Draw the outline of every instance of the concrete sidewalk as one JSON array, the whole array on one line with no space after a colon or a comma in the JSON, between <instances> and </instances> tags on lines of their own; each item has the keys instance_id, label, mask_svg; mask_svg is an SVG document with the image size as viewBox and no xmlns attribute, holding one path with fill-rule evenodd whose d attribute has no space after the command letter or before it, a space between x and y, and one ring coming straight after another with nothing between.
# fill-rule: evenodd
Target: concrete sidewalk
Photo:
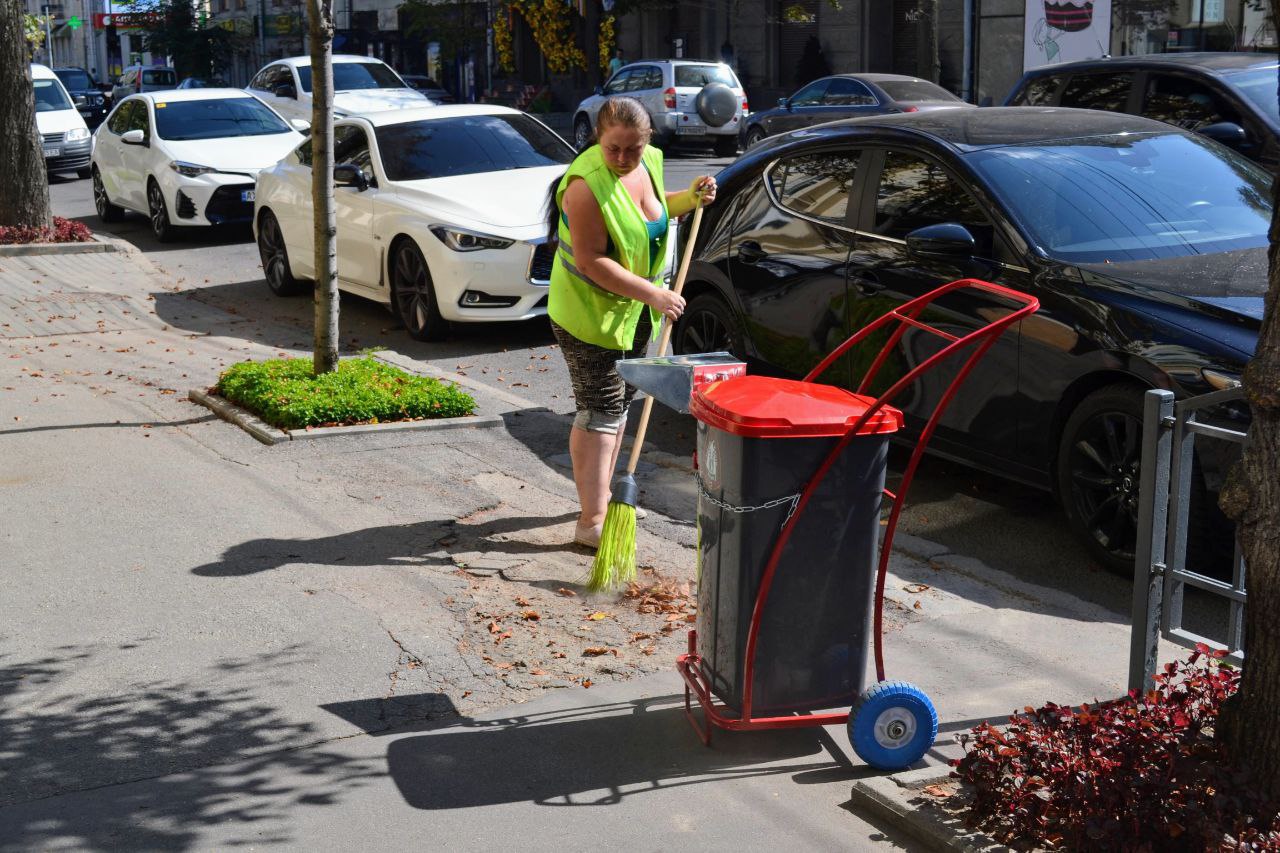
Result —
<instances>
[{"instance_id":1,"label":"concrete sidewalk","mask_svg":"<svg viewBox=\"0 0 1280 853\"><path fill-rule=\"evenodd\" d=\"M151 310L158 294L174 303L176 290L136 255L109 254L0 260L0 515L0 849L220 849L235 845L323 850L413 844L434 849L740 848L912 846L847 808L850 782L865 773L840 730L720 735L710 751L701 747L676 707L675 661L684 631L616 596L588 597L580 584L590 557L567 546L575 496L562 459L566 419L473 383L482 410L503 416L505 429L357 436L268 447L184 400L186 389L211 385L222 367L238 359L301 352L253 342L288 340L280 329L176 295L208 335L174 330ZM1127 617L1013 578L922 540L905 538L891 565L886 646L889 675L914 681L934 698L944 725L930 762L957 755L952 736L982 720L1047 700L1076 703L1122 693L1128 646ZM649 453L640 477L652 515L641 524L640 561L674 584L692 581L694 490L684 461ZM589 657L587 647L619 650Z\"/></svg>"}]
</instances>

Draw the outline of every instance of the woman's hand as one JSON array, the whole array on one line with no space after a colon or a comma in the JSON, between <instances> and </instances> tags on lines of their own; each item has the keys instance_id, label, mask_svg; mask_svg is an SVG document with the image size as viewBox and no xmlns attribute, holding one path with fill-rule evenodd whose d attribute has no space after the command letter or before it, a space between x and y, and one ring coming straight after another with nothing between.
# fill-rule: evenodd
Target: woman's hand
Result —
<instances>
[{"instance_id":1,"label":"woman's hand","mask_svg":"<svg viewBox=\"0 0 1280 853\"><path fill-rule=\"evenodd\" d=\"M704 175L694 179L689 188L690 197L700 200L703 206L713 203L716 197L717 186L715 178L709 175ZM697 207L696 203L691 203L690 208Z\"/></svg>"},{"instance_id":2,"label":"woman's hand","mask_svg":"<svg viewBox=\"0 0 1280 853\"><path fill-rule=\"evenodd\" d=\"M672 291L662 288L650 287L651 293L645 301L650 306L662 314L673 322L679 319L685 308L685 299Z\"/></svg>"}]
</instances>

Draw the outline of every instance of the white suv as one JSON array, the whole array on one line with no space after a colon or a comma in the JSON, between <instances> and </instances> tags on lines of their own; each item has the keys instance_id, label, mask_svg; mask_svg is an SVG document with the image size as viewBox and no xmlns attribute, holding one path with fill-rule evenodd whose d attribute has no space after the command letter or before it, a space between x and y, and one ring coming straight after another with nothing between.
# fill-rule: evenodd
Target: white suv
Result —
<instances>
[{"instance_id":1,"label":"white suv","mask_svg":"<svg viewBox=\"0 0 1280 853\"><path fill-rule=\"evenodd\" d=\"M334 55L332 59L334 83L334 117L339 118L349 115L399 109L431 106L435 103L411 87L388 66L377 58L355 55ZM312 120L311 59L307 56L281 59L261 69L252 79L246 89L288 119Z\"/></svg>"},{"instance_id":2,"label":"white suv","mask_svg":"<svg viewBox=\"0 0 1280 853\"><path fill-rule=\"evenodd\" d=\"M695 60L668 59L639 61L623 66L593 95L582 101L574 114L574 143L581 150L591 143L597 113L606 98L622 94L639 100L650 113L654 131L654 143L662 147L677 138L713 142L717 156L734 156L737 151L739 129L748 112L748 102L741 85L732 69L727 64Z\"/></svg>"}]
</instances>

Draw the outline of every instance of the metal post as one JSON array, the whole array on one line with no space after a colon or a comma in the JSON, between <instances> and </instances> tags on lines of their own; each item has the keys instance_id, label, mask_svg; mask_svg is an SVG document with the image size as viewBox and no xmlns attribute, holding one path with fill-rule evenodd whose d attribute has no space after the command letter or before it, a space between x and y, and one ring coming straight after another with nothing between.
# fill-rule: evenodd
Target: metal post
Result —
<instances>
[{"instance_id":1,"label":"metal post","mask_svg":"<svg viewBox=\"0 0 1280 853\"><path fill-rule=\"evenodd\" d=\"M963 54L961 92L962 100L970 103L974 103L973 90L974 8L975 0L964 0L963 13Z\"/></svg>"},{"instance_id":2,"label":"metal post","mask_svg":"<svg viewBox=\"0 0 1280 853\"><path fill-rule=\"evenodd\" d=\"M259 0L259 13L258 17L259 21L259 34L260 66L265 65L267 61L266 32L266 5L265 0Z\"/></svg>"},{"instance_id":3,"label":"metal post","mask_svg":"<svg viewBox=\"0 0 1280 853\"><path fill-rule=\"evenodd\" d=\"M1153 688L1160 636L1164 574L1166 561L1165 550L1170 482L1174 396L1169 390L1149 390L1144 397L1143 430L1137 539L1135 545L1131 643L1128 688L1145 692Z\"/></svg>"},{"instance_id":4,"label":"metal post","mask_svg":"<svg viewBox=\"0 0 1280 853\"><path fill-rule=\"evenodd\" d=\"M46 54L50 67L57 65L54 58L49 11L52 7L48 5L42 5L41 9L46 31Z\"/></svg>"}]
</instances>

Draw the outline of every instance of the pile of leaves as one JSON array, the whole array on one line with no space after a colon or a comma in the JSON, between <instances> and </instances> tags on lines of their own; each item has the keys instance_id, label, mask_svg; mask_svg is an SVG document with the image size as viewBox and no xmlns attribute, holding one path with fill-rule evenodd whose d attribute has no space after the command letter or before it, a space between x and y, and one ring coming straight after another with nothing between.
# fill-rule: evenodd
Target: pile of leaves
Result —
<instances>
[{"instance_id":1,"label":"pile of leaves","mask_svg":"<svg viewBox=\"0 0 1280 853\"><path fill-rule=\"evenodd\" d=\"M1075 709L1051 703L1012 718L1004 730L984 723L960 738L967 754L955 762L957 776L969 785L973 796L966 823L1015 848L1039 847L1103 851L1196 851L1226 849L1280 850L1280 817L1274 804L1263 803L1253 792L1246 773L1230 764L1224 747L1212 737L1222 703L1238 689L1239 671L1219 662L1223 654L1200 644L1188 660L1166 665L1151 692Z\"/></svg>"},{"instance_id":2,"label":"pile of leaves","mask_svg":"<svg viewBox=\"0 0 1280 853\"><path fill-rule=\"evenodd\" d=\"M0 226L0 245L7 245L37 243L67 243L90 242L93 234L83 222L55 216L52 227L44 226L37 227L23 226Z\"/></svg>"},{"instance_id":3,"label":"pile of leaves","mask_svg":"<svg viewBox=\"0 0 1280 853\"><path fill-rule=\"evenodd\" d=\"M260 416L267 423L282 429L300 429L308 427L456 417L472 414L475 407L474 399L456 386L432 378L413 375L367 356L342 361L336 372L315 376L310 359L280 359L236 364L224 371L212 391Z\"/></svg>"}]
</instances>

